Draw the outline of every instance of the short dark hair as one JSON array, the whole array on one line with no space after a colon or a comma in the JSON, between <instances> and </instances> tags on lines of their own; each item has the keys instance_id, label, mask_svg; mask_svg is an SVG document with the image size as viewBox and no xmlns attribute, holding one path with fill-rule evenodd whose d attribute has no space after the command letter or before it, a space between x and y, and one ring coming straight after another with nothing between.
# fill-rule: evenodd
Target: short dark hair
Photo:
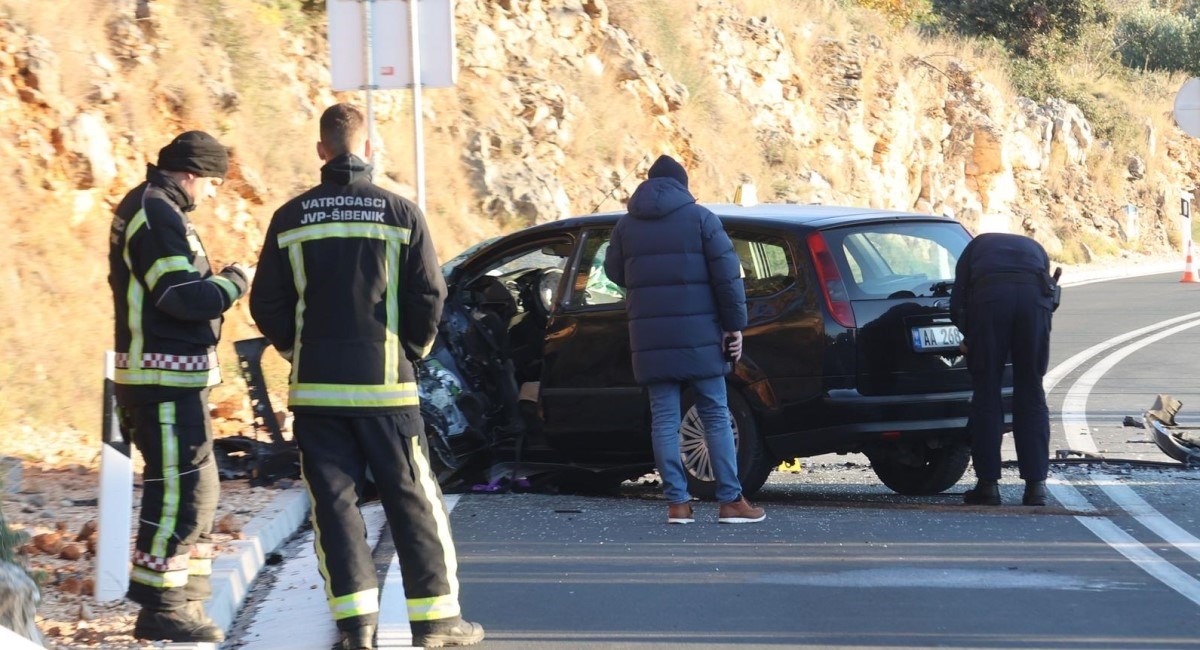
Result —
<instances>
[{"instance_id":1,"label":"short dark hair","mask_svg":"<svg viewBox=\"0 0 1200 650\"><path fill-rule=\"evenodd\" d=\"M320 139L331 155L335 156L347 153L356 147L361 139L366 137L367 123L362 112L355 107L345 103L338 103L325 110L320 119Z\"/></svg>"}]
</instances>

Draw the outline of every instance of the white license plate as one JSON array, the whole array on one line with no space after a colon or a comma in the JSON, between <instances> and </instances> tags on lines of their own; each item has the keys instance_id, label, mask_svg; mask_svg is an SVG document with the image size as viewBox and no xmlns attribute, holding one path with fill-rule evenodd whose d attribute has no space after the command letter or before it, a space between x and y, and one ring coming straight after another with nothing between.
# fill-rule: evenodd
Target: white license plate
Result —
<instances>
[{"instance_id":1,"label":"white license plate","mask_svg":"<svg viewBox=\"0 0 1200 650\"><path fill-rule=\"evenodd\" d=\"M956 350L963 339L961 332L953 324L943 326L933 326L915 327L911 329L912 339L914 349L920 352L927 351Z\"/></svg>"}]
</instances>

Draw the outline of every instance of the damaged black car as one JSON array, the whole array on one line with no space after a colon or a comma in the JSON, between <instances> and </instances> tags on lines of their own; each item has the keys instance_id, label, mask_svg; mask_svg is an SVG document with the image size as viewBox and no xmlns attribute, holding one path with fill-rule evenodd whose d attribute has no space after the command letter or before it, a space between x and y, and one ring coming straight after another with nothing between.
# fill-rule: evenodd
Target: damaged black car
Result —
<instances>
[{"instance_id":1,"label":"damaged black car","mask_svg":"<svg viewBox=\"0 0 1200 650\"><path fill-rule=\"evenodd\" d=\"M900 494L923 495L945 491L962 477L970 458L966 424L972 384L958 346L961 336L949 319L948 306L955 265L971 235L952 218L845 207L786 205L708 205L721 219L742 263L749 318L742 359L726 380L744 493L753 494L782 461L829 453L864 453L881 482ZM611 230L622 213L612 212L541 224L479 244L443 265L450 292L433 353L417 365L420 396L435 467L447 488L487 489L509 480L549 482L562 489L602 490L653 471L648 396L633 378L623 291L604 276L603 261ZM686 392L683 398L682 454L693 495L711 497L716 487L699 419ZM1006 410L1010 411L1011 389L1005 389Z\"/></svg>"}]
</instances>

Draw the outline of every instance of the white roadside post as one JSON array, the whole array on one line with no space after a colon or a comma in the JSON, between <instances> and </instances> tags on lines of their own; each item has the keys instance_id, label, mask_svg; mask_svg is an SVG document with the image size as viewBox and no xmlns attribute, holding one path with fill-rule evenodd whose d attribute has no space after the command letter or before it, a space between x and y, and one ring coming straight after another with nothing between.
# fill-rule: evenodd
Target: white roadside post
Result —
<instances>
[{"instance_id":1,"label":"white roadside post","mask_svg":"<svg viewBox=\"0 0 1200 650\"><path fill-rule=\"evenodd\" d=\"M1193 77L1186 81L1176 95L1174 102L1172 115L1178 127L1193 138L1200 138L1200 78ZM1192 192L1184 190L1181 194L1180 209L1181 219L1183 255L1187 256L1192 238L1190 215L1190 207L1193 196Z\"/></svg>"},{"instance_id":2,"label":"white roadside post","mask_svg":"<svg viewBox=\"0 0 1200 650\"><path fill-rule=\"evenodd\" d=\"M371 91L411 88L413 92L414 170L418 206L425 211L425 180L421 88L453 87L456 82L456 64L452 0L327 0L328 34L331 58L331 86L334 91L366 90L368 130L374 135L374 115Z\"/></svg>"},{"instance_id":3,"label":"white roadside post","mask_svg":"<svg viewBox=\"0 0 1200 650\"><path fill-rule=\"evenodd\" d=\"M1180 201L1181 235L1183 251L1185 256L1188 254L1189 248L1192 241L1192 230L1190 218L1191 204L1193 197L1193 193L1186 191L1182 191Z\"/></svg>"},{"instance_id":4,"label":"white roadside post","mask_svg":"<svg viewBox=\"0 0 1200 650\"><path fill-rule=\"evenodd\" d=\"M123 440L116 414L114 388L115 352L107 351L105 355L105 374L103 394L102 445L100 468L100 487L98 501L98 538L96 548L95 598L98 603L124 598L129 579L130 539L132 519L132 490L133 474L130 445Z\"/></svg>"}]
</instances>

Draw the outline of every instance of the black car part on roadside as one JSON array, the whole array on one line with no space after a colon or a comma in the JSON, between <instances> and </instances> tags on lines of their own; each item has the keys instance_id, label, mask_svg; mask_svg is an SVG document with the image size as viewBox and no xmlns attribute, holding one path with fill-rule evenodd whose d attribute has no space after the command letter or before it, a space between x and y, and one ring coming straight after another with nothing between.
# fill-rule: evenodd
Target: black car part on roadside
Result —
<instances>
[{"instance_id":1,"label":"black car part on roadside","mask_svg":"<svg viewBox=\"0 0 1200 650\"><path fill-rule=\"evenodd\" d=\"M269 485L282 478L300 478L299 455L295 444L285 438L271 403L261 365L262 356L270 343L263 337L235 341L234 346L238 358L240 372L247 385L254 419L254 437L242 435L215 438L214 451L221 479L248 479L253 486Z\"/></svg>"}]
</instances>

